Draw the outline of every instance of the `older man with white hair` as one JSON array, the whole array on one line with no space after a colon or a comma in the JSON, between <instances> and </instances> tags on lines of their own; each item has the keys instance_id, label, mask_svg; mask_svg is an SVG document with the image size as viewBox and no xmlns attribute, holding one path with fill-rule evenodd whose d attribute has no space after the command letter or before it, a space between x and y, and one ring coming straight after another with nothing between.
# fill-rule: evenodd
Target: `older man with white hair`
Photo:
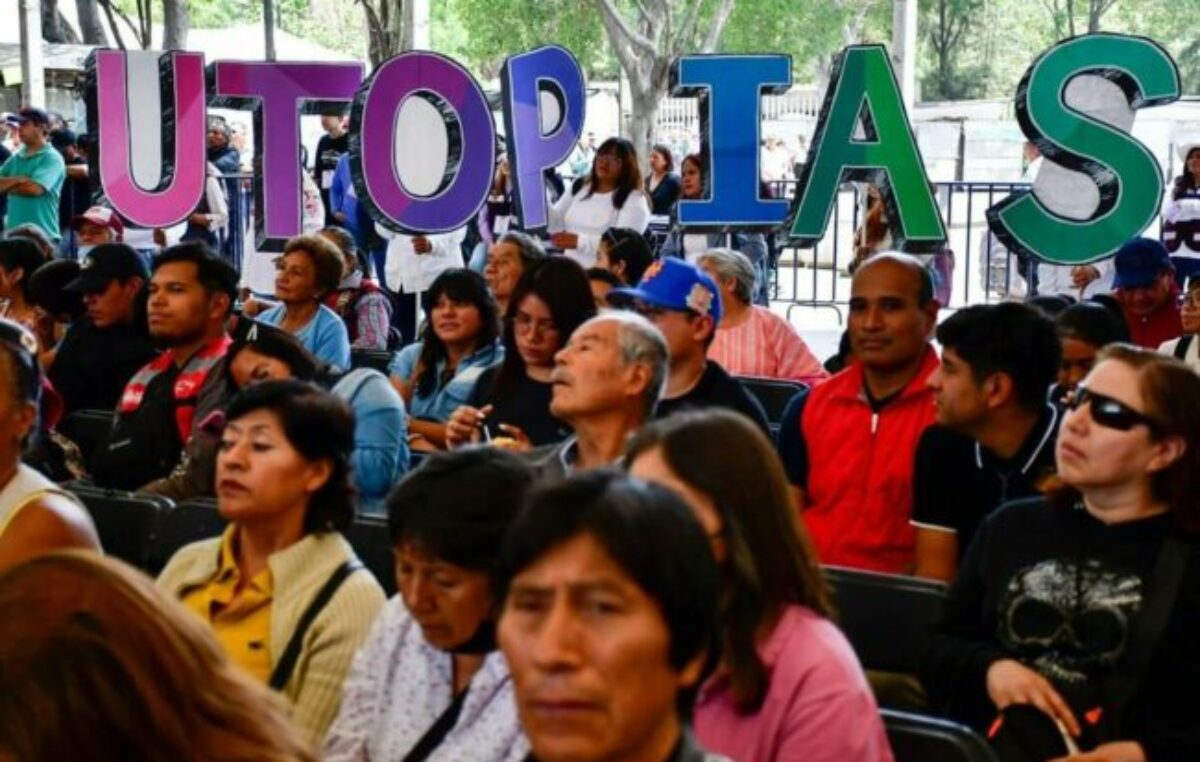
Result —
<instances>
[{"instance_id":1,"label":"older man with white hair","mask_svg":"<svg viewBox=\"0 0 1200 762\"><path fill-rule=\"evenodd\" d=\"M551 377L553 389L549 412L572 427L574 435L561 443L533 450L528 454L543 480L556 481L575 471L607 466L617 461L623 453L627 437L651 417L665 385L668 369L668 348L662 333L645 318L632 312L612 311L600 315L580 325L555 357L556 365Z\"/></svg>"},{"instance_id":2,"label":"older man with white hair","mask_svg":"<svg viewBox=\"0 0 1200 762\"><path fill-rule=\"evenodd\" d=\"M769 309L752 303L756 279L755 269L747 256L731 248L712 248L698 258L698 266L710 275L719 287L724 311L706 356L733 375L791 380L811 385L827 376L825 369L790 323Z\"/></svg>"}]
</instances>

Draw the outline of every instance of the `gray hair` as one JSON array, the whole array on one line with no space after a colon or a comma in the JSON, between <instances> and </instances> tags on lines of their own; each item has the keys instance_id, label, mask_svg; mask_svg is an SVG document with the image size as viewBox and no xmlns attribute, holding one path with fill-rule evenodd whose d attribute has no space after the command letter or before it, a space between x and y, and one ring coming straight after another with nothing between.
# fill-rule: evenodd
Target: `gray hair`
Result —
<instances>
[{"instance_id":1,"label":"gray hair","mask_svg":"<svg viewBox=\"0 0 1200 762\"><path fill-rule=\"evenodd\" d=\"M540 241L523 232L517 231L511 231L504 234L498 239L498 243L508 243L517 247L523 268L527 270L538 261L545 259L547 255Z\"/></svg>"},{"instance_id":2,"label":"gray hair","mask_svg":"<svg viewBox=\"0 0 1200 762\"><path fill-rule=\"evenodd\" d=\"M710 248L699 257L698 264L711 263L717 273L719 287L724 280L731 279L735 281L734 293L739 300L748 305L752 300L757 276L754 268L748 257L739 251L725 247Z\"/></svg>"},{"instance_id":3,"label":"gray hair","mask_svg":"<svg viewBox=\"0 0 1200 762\"><path fill-rule=\"evenodd\" d=\"M669 353L666 341L661 331L642 315L626 310L614 310L605 312L592 319L596 321L611 321L617 323L617 337L623 368L639 362L647 365L651 371L651 378L643 393L647 418L652 413L664 390L667 381Z\"/></svg>"}]
</instances>

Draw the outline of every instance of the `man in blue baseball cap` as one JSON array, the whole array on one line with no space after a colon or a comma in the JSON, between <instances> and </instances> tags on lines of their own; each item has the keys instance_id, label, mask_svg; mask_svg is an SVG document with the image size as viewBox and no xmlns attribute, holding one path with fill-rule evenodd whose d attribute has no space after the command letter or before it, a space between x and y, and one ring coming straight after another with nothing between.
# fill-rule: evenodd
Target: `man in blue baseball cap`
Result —
<instances>
[{"instance_id":1,"label":"man in blue baseball cap","mask_svg":"<svg viewBox=\"0 0 1200 762\"><path fill-rule=\"evenodd\" d=\"M1160 241L1147 238L1134 238L1124 244L1114 256L1115 269L1114 286L1116 298L1120 301L1133 343L1154 350L1168 340L1179 337L1183 331L1178 302L1179 291L1168 252Z\"/></svg>"},{"instance_id":2,"label":"man in blue baseball cap","mask_svg":"<svg viewBox=\"0 0 1200 762\"><path fill-rule=\"evenodd\" d=\"M738 380L729 375L720 365L707 358L707 351L713 340L722 312L719 289L710 276L692 264L680 259L664 258L651 264L635 288L614 289L608 296L610 304L633 309L648 318L666 337L669 355L669 370L666 388L657 408L656 417L663 417L683 408L725 407L746 415L769 434L769 425L763 407Z\"/></svg>"}]
</instances>

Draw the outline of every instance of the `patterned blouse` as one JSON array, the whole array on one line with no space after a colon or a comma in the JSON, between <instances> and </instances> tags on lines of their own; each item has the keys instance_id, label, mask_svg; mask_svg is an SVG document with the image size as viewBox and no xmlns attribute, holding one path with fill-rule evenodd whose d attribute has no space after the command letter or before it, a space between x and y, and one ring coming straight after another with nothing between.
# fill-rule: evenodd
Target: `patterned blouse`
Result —
<instances>
[{"instance_id":1,"label":"patterned blouse","mask_svg":"<svg viewBox=\"0 0 1200 762\"><path fill-rule=\"evenodd\" d=\"M429 645L399 595L387 602L368 640L357 655L345 686L339 713L325 741L325 762L401 762L452 702L453 674L452 655ZM499 652L493 652L472 679L456 724L428 758L428 762L445 762L470 759L474 762L517 762L526 758L530 748L517 716L513 686L505 660Z\"/></svg>"}]
</instances>

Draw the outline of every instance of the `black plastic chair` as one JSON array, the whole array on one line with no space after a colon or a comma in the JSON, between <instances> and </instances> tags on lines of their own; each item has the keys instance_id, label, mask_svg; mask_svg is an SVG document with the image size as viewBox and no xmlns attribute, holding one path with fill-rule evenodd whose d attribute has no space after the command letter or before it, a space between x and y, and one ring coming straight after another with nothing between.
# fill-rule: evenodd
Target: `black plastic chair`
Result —
<instances>
[{"instance_id":1,"label":"black plastic chair","mask_svg":"<svg viewBox=\"0 0 1200 762\"><path fill-rule=\"evenodd\" d=\"M799 393L808 389L808 385L798 382L776 379L742 376L736 377L745 387L762 405L766 413L768 422L774 426L778 425L789 402Z\"/></svg>"},{"instance_id":2,"label":"black plastic chair","mask_svg":"<svg viewBox=\"0 0 1200 762\"><path fill-rule=\"evenodd\" d=\"M191 543L219 536L224 530L227 522L218 512L215 499L199 498L181 502L161 516L151 547L148 571L156 576L179 549Z\"/></svg>"},{"instance_id":3,"label":"black plastic chair","mask_svg":"<svg viewBox=\"0 0 1200 762\"><path fill-rule=\"evenodd\" d=\"M939 582L911 577L877 573L836 567L823 567L824 573L835 593L838 621L865 669L902 673L916 673L933 628L941 616L945 599L945 585Z\"/></svg>"},{"instance_id":4,"label":"black plastic chair","mask_svg":"<svg viewBox=\"0 0 1200 762\"><path fill-rule=\"evenodd\" d=\"M148 569L150 565L151 548L161 517L173 507L172 501L164 497L146 494L112 490L72 483L68 489L81 500L95 523L104 552L139 568Z\"/></svg>"},{"instance_id":5,"label":"black plastic chair","mask_svg":"<svg viewBox=\"0 0 1200 762\"><path fill-rule=\"evenodd\" d=\"M114 411L108 410L86 409L75 411L64 417L55 429L78 446L85 463L90 467L98 447L105 441L112 426Z\"/></svg>"},{"instance_id":6,"label":"black plastic chair","mask_svg":"<svg viewBox=\"0 0 1200 762\"><path fill-rule=\"evenodd\" d=\"M360 349L352 349L351 354L351 365L352 369L365 368L372 368L387 375L389 365L393 356L392 352L384 350Z\"/></svg>"},{"instance_id":7,"label":"black plastic chair","mask_svg":"<svg viewBox=\"0 0 1200 762\"><path fill-rule=\"evenodd\" d=\"M392 596L396 591L394 558L390 533L386 520L380 517L362 516L355 519L354 523L344 533L346 538L351 544L360 560L374 575L388 597Z\"/></svg>"},{"instance_id":8,"label":"black plastic chair","mask_svg":"<svg viewBox=\"0 0 1200 762\"><path fill-rule=\"evenodd\" d=\"M998 762L996 755L983 739L968 727L947 720L884 709L881 713L896 762Z\"/></svg>"}]
</instances>

